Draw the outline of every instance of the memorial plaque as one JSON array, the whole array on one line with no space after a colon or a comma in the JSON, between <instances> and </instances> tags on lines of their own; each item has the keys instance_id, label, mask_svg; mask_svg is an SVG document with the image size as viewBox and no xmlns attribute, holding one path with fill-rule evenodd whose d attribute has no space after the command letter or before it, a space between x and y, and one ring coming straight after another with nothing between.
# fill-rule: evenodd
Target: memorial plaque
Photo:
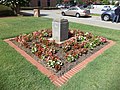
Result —
<instances>
[{"instance_id":1,"label":"memorial plaque","mask_svg":"<svg viewBox=\"0 0 120 90\"><path fill-rule=\"evenodd\" d=\"M52 25L52 38L57 42L61 42L68 39L68 30L69 24L67 19L61 19L59 20L58 18L57 20L53 20Z\"/></svg>"}]
</instances>

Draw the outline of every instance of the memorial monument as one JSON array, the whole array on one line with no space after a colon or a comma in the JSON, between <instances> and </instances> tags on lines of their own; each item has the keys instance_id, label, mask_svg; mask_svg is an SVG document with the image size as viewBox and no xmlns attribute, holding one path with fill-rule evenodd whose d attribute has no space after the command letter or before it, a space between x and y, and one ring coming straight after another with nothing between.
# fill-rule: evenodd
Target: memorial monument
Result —
<instances>
[{"instance_id":1,"label":"memorial monument","mask_svg":"<svg viewBox=\"0 0 120 90\"><path fill-rule=\"evenodd\" d=\"M54 41L58 43L59 43L68 39L68 32L69 24L67 19L54 19L52 23L52 39L56 40Z\"/></svg>"}]
</instances>

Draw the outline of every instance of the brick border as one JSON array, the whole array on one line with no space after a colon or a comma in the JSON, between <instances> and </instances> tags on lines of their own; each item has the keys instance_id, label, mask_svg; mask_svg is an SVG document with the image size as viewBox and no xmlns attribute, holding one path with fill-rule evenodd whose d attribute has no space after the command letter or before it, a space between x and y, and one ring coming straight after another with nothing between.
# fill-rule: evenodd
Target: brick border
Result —
<instances>
[{"instance_id":1,"label":"brick border","mask_svg":"<svg viewBox=\"0 0 120 90\"><path fill-rule=\"evenodd\" d=\"M4 41L7 43L17 51L24 57L26 58L26 60L33 64L35 66L36 66L39 71L47 76L51 81L52 82L54 82L52 83L58 87L62 86L63 84L67 82L70 78L82 69L90 62L92 61L106 50L115 44L116 43L111 40L108 40L109 44L102 48L98 51L83 61L70 70L60 77L57 76L52 72L47 69L42 65L35 60L23 50L21 49L9 40L12 40L10 39L5 39Z\"/></svg>"}]
</instances>

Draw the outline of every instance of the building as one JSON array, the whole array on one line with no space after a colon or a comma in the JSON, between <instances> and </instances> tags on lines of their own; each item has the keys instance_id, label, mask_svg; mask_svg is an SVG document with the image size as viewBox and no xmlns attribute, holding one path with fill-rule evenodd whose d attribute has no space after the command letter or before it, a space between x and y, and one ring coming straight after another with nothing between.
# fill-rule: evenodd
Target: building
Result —
<instances>
[{"instance_id":1,"label":"building","mask_svg":"<svg viewBox=\"0 0 120 90\"><path fill-rule=\"evenodd\" d=\"M30 5L30 6L35 7L37 6L42 7L55 7L57 2L55 1L57 0L31 0Z\"/></svg>"}]
</instances>

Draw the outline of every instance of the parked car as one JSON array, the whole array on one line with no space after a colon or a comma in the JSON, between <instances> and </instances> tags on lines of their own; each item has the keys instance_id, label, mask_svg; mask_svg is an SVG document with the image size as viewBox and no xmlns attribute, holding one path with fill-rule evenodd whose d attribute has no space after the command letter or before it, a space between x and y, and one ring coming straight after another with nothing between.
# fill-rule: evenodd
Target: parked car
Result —
<instances>
[{"instance_id":1,"label":"parked car","mask_svg":"<svg viewBox=\"0 0 120 90\"><path fill-rule=\"evenodd\" d=\"M67 9L74 6L76 5L69 4L65 4L65 8L67 8Z\"/></svg>"},{"instance_id":2,"label":"parked car","mask_svg":"<svg viewBox=\"0 0 120 90\"><path fill-rule=\"evenodd\" d=\"M111 10L111 7L109 6L104 6L101 11L106 11Z\"/></svg>"},{"instance_id":3,"label":"parked car","mask_svg":"<svg viewBox=\"0 0 120 90\"><path fill-rule=\"evenodd\" d=\"M63 16L68 15L79 17L82 16L89 16L90 14L90 10L86 8L82 8L77 6L73 7L71 7L68 9L62 11L61 13Z\"/></svg>"},{"instance_id":4,"label":"parked car","mask_svg":"<svg viewBox=\"0 0 120 90\"><path fill-rule=\"evenodd\" d=\"M90 9L94 9L94 8L93 4L88 4L90 5L84 4L80 5L82 4L80 4L76 6L86 8Z\"/></svg>"},{"instance_id":5,"label":"parked car","mask_svg":"<svg viewBox=\"0 0 120 90\"><path fill-rule=\"evenodd\" d=\"M103 12L101 15L101 19L105 21L107 21L112 20L115 14L114 10L110 10Z\"/></svg>"},{"instance_id":6,"label":"parked car","mask_svg":"<svg viewBox=\"0 0 120 90\"><path fill-rule=\"evenodd\" d=\"M56 7L59 8L65 8L65 5L63 4L57 4Z\"/></svg>"},{"instance_id":7,"label":"parked car","mask_svg":"<svg viewBox=\"0 0 120 90\"><path fill-rule=\"evenodd\" d=\"M94 9L94 7L91 3L91 5L88 5L87 8L92 9Z\"/></svg>"},{"instance_id":8,"label":"parked car","mask_svg":"<svg viewBox=\"0 0 120 90\"><path fill-rule=\"evenodd\" d=\"M72 4L57 4L56 7L62 9L66 9L67 7L67 9L73 6Z\"/></svg>"}]
</instances>

